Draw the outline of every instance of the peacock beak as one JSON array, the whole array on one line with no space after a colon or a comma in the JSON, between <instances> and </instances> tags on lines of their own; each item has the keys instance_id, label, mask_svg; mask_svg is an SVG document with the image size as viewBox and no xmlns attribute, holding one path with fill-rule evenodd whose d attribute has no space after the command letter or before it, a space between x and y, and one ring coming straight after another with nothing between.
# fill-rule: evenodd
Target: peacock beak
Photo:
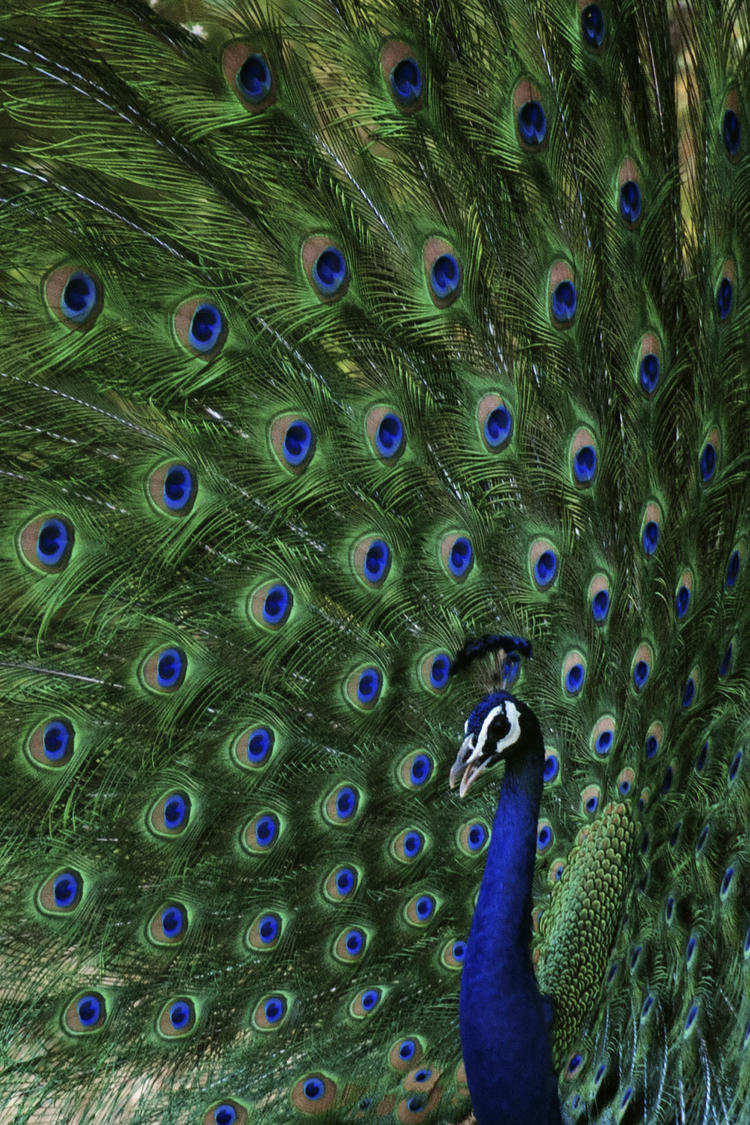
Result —
<instances>
[{"instance_id":1,"label":"peacock beak","mask_svg":"<svg viewBox=\"0 0 750 1125\"><path fill-rule=\"evenodd\" d=\"M454 789L460 778L459 797L464 797L472 784L484 771L489 761L488 757L482 753L481 749L477 749L474 744L476 737L473 733L464 739L450 773L450 787Z\"/></svg>"}]
</instances>

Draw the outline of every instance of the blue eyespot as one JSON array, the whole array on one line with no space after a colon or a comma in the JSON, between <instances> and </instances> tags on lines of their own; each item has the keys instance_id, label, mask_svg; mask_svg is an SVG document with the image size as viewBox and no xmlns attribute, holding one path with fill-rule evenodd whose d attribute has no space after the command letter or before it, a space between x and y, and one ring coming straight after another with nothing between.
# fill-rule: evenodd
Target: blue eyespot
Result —
<instances>
[{"instance_id":1,"label":"blue eyespot","mask_svg":"<svg viewBox=\"0 0 750 1125\"><path fill-rule=\"evenodd\" d=\"M645 756L650 759L656 756L659 748L659 741L655 735L651 734L646 738L645 745Z\"/></svg>"},{"instance_id":2,"label":"blue eyespot","mask_svg":"<svg viewBox=\"0 0 750 1125\"><path fill-rule=\"evenodd\" d=\"M709 482L712 478L715 471L717 459L716 447L709 441L704 447L701 454L700 465L701 475L704 482Z\"/></svg>"},{"instance_id":3,"label":"blue eyespot","mask_svg":"<svg viewBox=\"0 0 750 1125\"><path fill-rule=\"evenodd\" d=\"M725 320L730 314L733 302L733 286L731 282L727 277L723 277L718 287L716 294L716 303L718 315L721 320Z\"/></svg>"},{"instance_id":4,"label":"blue eyespot","mask_svg":"<svg viewBox=\"0 0 750 1125\"><path fill-rule=\"evenodd\" d=\"M445 687L448 681L450 669L450 659L446 654L442 653L435 656L431 665L429 677L430 686L435 690L440 690Z\"/></svg>"},{"instance_id":5,"label":"blue eyespot","mask_svg":"<svg viewBox=\"0 0 750 1125\"><path fill-rule=\"evenodd\" d=\"M233 1106L227 1104L223 1104L214 1109L214 1121L215 1125L235 1125L237 1118L237 1113Z\"/></svg>"},{"instance_id":6,"label":"blue eyespot","mask_svg":"<svg viewBox=\"0 0 750 1125\"><path fill-rule=\"evenodd\" d=\"M286 619L291 608L292 600L292 594L288 587L282 584L278 584L270 587L263 603L262 616L267 625L278 625Z\"/></svg>"},{"instance_id":7,"label":"blue eyespot","mask_svg":"<svg viewBox=\"0 0 750 1125\"><path fill-rule=\"evenodd\" d=\"M347 896L353 889L356 883L356 876L354 871L350 868L342 868L336 873L335 883L338 893L343 897Z\"/></svg>"},{"instance_id":8,"label":"blue eyespot","mask_svg":"<svg viewBox=\"0 0 750 1125\"><path fill-rule=\"evenodd\" d=\"M250 53L237 72L236 81L239 91L248 102L255 104L262 102L268 97L272 87L272 74L264 55L257 53Z\"/></svg>"},{"instance_id":9,"label":"blue eyespot","mask_svg":"<svg viewBox=\"0 0 750 1125\"><path fill-rule=\"evenodd\" d=\"M469 827L467 835L467 845L470 851L475 852L480 850L486 841L487 837L487 832L484 826L480 823L475 823Z\"/></svg>"},{"instance_id":10,"label":"blue eyespot","mask_svg":"<svg viewBox=\"0 0 750 1125\"><path fill-rule=\"evenodd\" d=\"M509 439L512 431L512 417L506 406L496 406L488 415L484 423L484 437L488 446L497 449L505 445Z\"/></svg>"},{"instance_id":11,"label":"blue eyespot","mask_svg":"<svg viewBox=\"0 0 750 1125\"><path fill-rule=\"evenodd\" d=\"M357 929L351 929L346 934L344 940L347 952L352 956L358 955L361 951L365 943L365 936L361 930Z\"/></svg>"},{"instance_id":12,"label":"blue eyespot","mask_svg":"<svg viewBox=\"0 0 750 1125\"><path fill-rule=\"evenodd\" d=\"M671 766L668 766L665 772L662 782L662 792L667 793L671 788L673 780L673 770Z\"/></svg>"},{"instance_id":13,"label":"blue eyespot","mask_svg":"<svg viewBox=\"0 0 750 1125\"><path fill-rule=\"evenodd\" d=\"M734 877L734 868L730 866L726 870L723 877L720 892L722 899L725 898L729 891Z\"/></svg>"},{"instance_id":14,"label":"blue eyespot","mask_svg":"<svg viewBox=\"0 0 750 1125\"><path fill-rule=\"evenodd\" d=\"M311 1101L315 1101L321 1098L325 1091L325 1087L322 1081L316 1078L310 1078L304 1084L303 1091L306 1098Z\"/></svg>"},{"instance_id":15,"label":"blue eyespot","mask_svg":"<svg viewBox=\"0 0 750 1125\"><path fill-rule=\"evenodd\" d=\"M358 795L352 786L343 786L337 791L335 802L335 814L338 819L342 820L346 820L351 818L357 810L358 804Z\"/></svg>"},{"instance_id":16,"label":"blue eyespot","mask_svg":"<svg viewBox=\"0 0 750 1125\"><path fill-rule=\"evenodd\" d=\"M610 596L608 590L602 589L597 592L592 600L592 614L596 622L603 622L606 618L608 614L610 602Z\"/></svg>"},{"instance_id":17,"label":"blue eyespot","mask_svg":"<svg viewBox=\"0 0 750 1125\"><path fill-rule=\"evenodd\" d=\"M280 921L277 915L273 914L266 914L261 917L258 923L258 933L261 943L265 945L273 944L278 936L280 931Z\"/></svg>"},{"instance_id":18,"label":"blue eyespot","mask_svg":"<svg viewBox=\"0 0 750 1125\"><path fill-rule=\"evenodd\" d=\"M379 695L382 684L382 677L379 671L375 668L371 667L364 670L360 673L358 681L356 694L358 702L363 705L367 705L373 703Z\"/></svg>"},{"instance_id":19,"label":"blue eyespot","mask_svg":"<svg viewBox=\"0 0 750 1125\"><path fill-rule=\"evenodd\" d=\"M62 292L60 299L60 309L64 316L74 324L79 325L85 322L97 304L98 296L96 283L90 275L80 271L71 274Z\"/></svg>"},{"instance_id":20,"label":"blue eyespot","mask_svg":"<svg viewBox=\"0 0 750 1125\"><path fill-rule=\"evenodd\" d=\"M399 1058L406 1062L410 1061L415 1055L417 1048L416 1042L412 1039L406 1039L399 1045L398 1052Z\"/></svg>"},{"instance_id":21,"label":"blue eyespot","mask_svg":"<svg viewBox=\"0 0 750 1125\"><path fill-rule=\"evenodd\" d=\"M66 909L74 905L81 892L82 884L79 876L73 872L67 871L56 876L53 881L53 898L55 906L62 910Z\"/></svg>"},{"instance_id":22,"label":"blue eyespot","mask_svg":"<svg viewBox=\"0 0 750 1125\"><path fill-rule=\"evenodd\" d=\"M171 511L177 512L183 510L194 496L195 483L192 473L185 465L172 465L165 474L162 492L162 499L165 507Z\"/></svg>"},{"instance_id":23,"label":"blue eyespot","mask_svg":"<svg viewBox=\"0 0 750 1125\"><path fill-rule=\"evenodd\" d=\"M191 1014L189 1006L181 1001L177 1001L170 1006L169 1011L169 1021L176 1030L182 1030L191 1018Z\"/></svg>"},{"instance_id":24,"label":"blue eyespot","mask_svg":"<svg viewBox=\"0 0 750 1125\"><path fill-rule=\"evenodd\" d=\"M742 750L739 750L733 759L728 772L729 782L734 782L741 764L743 755Z\"/></svg>"},{"instance_id":25,"label":"blue eyespot","mask_svg":"<svg viewBox=\"0 0 750 1125\"><path fill-rule=\"evenodd\" d=\"M178 648L168 648L163 650L158 654L156 666L156 676L158 687L165 690L175 687L180 683L184 675L186 662L183 654Z\"/></svg>"},{"instance_id":26,"label":"blue eyespot","mask_svg":"<svg viewBox=\"0 0 750 1125\"><path fill-rule=\"evenodd\" d=\"M423 80L420 67L413 57L407 57L400 60L393 68L390 74L390 82L391 88L398 102L404 106L412 105L421 97L423 86Z\"/></svg>"},{"instance_id":27,"label":"blue eyespot","mask_svg":"<svg viewBox=\"0 0 750 1125\"><path fill-rule=\"evenodd\" d=\"M453 943L451 950L454 960L460 963L464 961L466 952L466 943L460 940Z\"/></svg>"},{"instance_id":28,"label":"blue eyespot","mask_svg":"<svg viewBox=\"0 0 750 1125\"><path fill-rule=\"evenodd\" d=\"M517 118L519 134L523 143L530 147L537 147L542 145L546 139L547 129L547 122L544 110L540 102L532 99L522 104L518 110Z\"/></svg>"},{"instance_id":29,"label":"blue eyespot","mask_svg":"<svg viewBox=\"0 0 750 1125\"><path fill-rule=\"evenodd\" d=\"M458 261L454 255L449 253L442 253L434 262L430 271L430 285L434 294L439 300L443 300L453 295L458 290L461 280L461 271Z\"/></svg>"},{"instance_id":30,"label":"blue eyespot","mask_svg":"<svg viewBox=\"0 0 750 1125\"><path fill-rule=\"evenodd\" d=\"M658 356L653 353L648 353L641 358L639 369L639 380L642 388L648 394L652 394L658 384L660 373L660 361Z\"/></svg>"},{"instance_id":31,"label":"blue eyespot","mask_svg":"<svg viewBox=\"0 0 750 1125\"><path fill-rule=\"evenodd\" d=\"M689 1010L688 1015L686 1019L685 1025L685 1029L688 1030L692 1027L698 1012L698 1006L694 1003Z\"/></svg>"},{"instance_id":32,"label":"blue eyespot","mask_svg":"<svg viewBox=\"0 0 750 1125\"><path fill-rule=\"evenodd\" d=\"M736 583L740 572L741 558L739 550L734 550L730 556L727 568L725 583L728 588L732 588Z\"/></svg>"},{"instance_id":33,"label":"blue eyespot","mask_svg":"<svg viewBox=\"0 0 750 1125\"><path fill-rule=\"evenodd\" d=\"M687 943L686 948L686 961L689 966L693 957L697 942L697 940L695 937L691 936Z\"/></svg>"},{"instance_id":34,"label":"blue eyespot","mask_svg":"<svg viewBox=\"0 0 750 1125\"><path fill-rule=\"evenodd\" d=\"M627 180L620 186L619 207L621 216L628 224L633 225L640 219L642 207L642 199L640 187L635 180Z\"/></svg>"},{"instance_id":35,"label":"blue eyespot","mask_svg":"<svg viewBox=\"0 0 750 1125\"><path fill-rule=\"evenodd\" d=\"M568 694L575 695L579 693L583 686L585 678L585 669L582 663L577 662L570 667L565 676L565 687Z\"/></svg>"},{"instance_id":36,"label":"blue eyespot","mask_svg":"<svg viewBox=\"0 0 750 1125\"><path fill-rule=\"evenodd\" d=\"M557 557L554 551L548 549L543 552L536 561L534 565L534 577L538 586L544 588L550 585L554 580L557 570Z\"/></svg>"},{"instance_id":37,"label":"blue eyespot","mask_svg":"<svg viewBox=\"0 0 750 1125\"><path fill-rule=\"evenodd\" d=\"M702 772L705 766L707 758L709 747L708 741L705 741L702 746L700 751L696 759L695 765L694 767L697 772Z\"/></svg>"},{"instance_id":38,"label":"blue eyespot","mask_svg":"<svg viewBox=\"0 0 750 1125\"><path fill-rule=\"evenodd\" d=\"M431 776L433 765L431 758L425 754L417 754L411 762L409 777L410 782L413 786L418 787L424 784Z\"/></svg>"},{"instance_id":39,"label":"blue eyespot","mask_svg":"<svg viewBox=\"0 0 750 1125\"><path fill-rule=\"evenodd\" d=\"M424 837L417 831L410 831L405 834L403 842L403 847L404 855L411 859L416 858L422 850L424 843Z\"/></svg>"},{"instance_id":40,"label":"blue eyespot","mask_svg":"<svg viewBox=\"0 0 750 1125\"><path fill-rule=\"evenodd\" d=\"M550 826L545 824L538 832L537 843L537 850L542 852L548 849L553 839L553 834Z\"/></svg>"},{"instance_id":41,"label":"blue eyespot","mask_svg":"<svg viewBox=\"0 0 750 1125\"><path fill-rule=\"evenodd\" d=\"M598 735L595 742L595 750L598 755L605 756L610 752L613 742L613 731L609 729L603 729Z\"/></svg>"},{"instance_id":42,"label":"blue eyespot","mask_svg":"<svg viewBox=\"0 0 750 1125\"><path fill-rule=\"evenodd\" d=\"M210 352L215 347L225 329L221 312L213 305L206 302L198 305L192 317L188 332L188 340L192 348L201 353Z\"/></svg>"},{"instance_id":43,"label":"blue eyespot","mask_svg":"<svg viewBox=\"0 0 750 1125\"><path fill-rule=\"evenodd\" d=\"M650 556L654 554L658 546L660 531L659 525L656 521L650 520L645 523L643 531L642 540L643 548L646 555Z\"/></svg>"},{"instance_id":44,"label":"blue eyespot","mask_svg":"<svg viewBox=\"0 0 750 1125\"><path fill-rule=\"evenodd\" d=\"M425 921L429 919L435 910L435 899L430 895L420 895L416 902L416 912L417 918L421 921Z\"/></svg>"},{"instance_id":45,"label":"blue eyespot","mask_svg":"<svg viewBox=\"0 0 750 1125\"><path fill-rule=\"evenodd\" d=\"M690 676L686 682L683 692L682 699L682 707L686 708L690 707L694 700L696 688L694 679Z\"/></svg>"},{"instance_id":46,"label":"blue eyespot","mask_svg":"<svg viewBox=\"0 0 750 1125\"><path fill-rule=\"evenodd\" d=\"M380 1000L382 995L378 989L368 989L361 994L361 1005L364 1011L368 1013L373 1010Z\"/></svg>"},{"instance_id":47,"label":"blue eyespot","mask_svg":"<svg viewBox=\"0 0 750 1125\"><path fill-rule=\"evenodd\" d=\"M574 475L577 482L583 484L588 483L594 478L597 467L597 456L595 448L590 445L585 445L576 452L573 463Z\"/></svg>"},{"instance_id":48,"label":"blue eyespot","mask_svg":"<svg viewBox=\"0 0 750 1125\"><path fill-rule=\"evenodd\" d=\"M581 12L581 26L584 42L590 47L597 50L601 47L605 36L605 21L601 7L597 4L588 4Z\"/></svg>"},{"instance_id":49,"label":"blue eyespot","mask_svg":"<svg viewBox=\"0 0 750 1125\"><path fill-rule=\"evenodd\" d=\"M262 848L269 847L274 841L277 835L278 829L278 821L274 816L267 814L258 818L255 824L255 839L258 846Z\"/></svg>"},{"instance_id":50,"label":"blue eyespot","mask_svg":"<svg viewBox=\"0 0 750 1125\"><path fill-rule=\"evenodd\" d=\"M739 150L741 138L741 125L739 117L733 109L727 109L724 115L722 125L722 133L723 141L729 156L732 157L736 156Z\"/></svg>"},{"instance_id":51,"label":"blue eyespot","mask_svg":"<svg viewBox=\"0 0 750 1125\"><path fill-rule=\"evenodd\" d=\"M302 420L295 420L288 426L282 445L282 454L287 463L292 466L298 466L306 460L311 451L314 439L312 431L308 423Z\"/></svg>"},{"instance_id":52,"label":"blue eyespot","mask_svg":"<svg viewBox=\"0 0 750 1125\"><path fill-rule=\"evenodd\" d=\"M266 761L272 751L274 743L274 737L271 731L263 727L259 727L251 731L248 736L247 743L247 760L254 765L259 765Z\"/></svg>"},{"instance_id":53,"label":"blue eyespot","mask_svg":"<svg viewBox=\"0 0 750 1125\"><path fill-rule=\"evenodd\" d=\"M456 577L460 577L464 576L472 564L473 556L473 551L471 543L467 537L457 537L448 554L448 564L451 574Z\"/></svg>"},{"instance_id":54,"label":"blue eyespot","mask_svg":"<svg viewBox=\"0 0 750 1125\"><path fill-rule=\"evenodd\" d=\"M73 737L72 726L63 720L56 720L45 725L42 740L44 757L51 761L58 761L64 757L68 751Z\"/></svg>"},{"instance_id":55,"label":"blue eyespot","mask_svg":"<svg viewBox=\"0 0 750 1125\"><path fill-rule=\"evenodd\" d=\"M265 1019L269 1025L273 1025L281 1020L285 1014L286 1006L282 998L277 996L272 996L265 1000L263 1004L263 1010Z\"/></svg>"},{"instance_id":56,"label":"blue eyespot","mask_svg":"<svg viewBox=\"0 0 750 1125\"><path fill-rule=\"evenodd\" d=\"M690 605L691 595L690 589L686 585L682 585L677 592L675 600L675 611L678 619L684 618L688 611Z\"/></svg>"},{"instance_id":57,"label":"blue eyespot","mask_svg":"<svg viewBox=\"0 0 750 1125\"><path fill-rule=\"evenodd\" d=\"M633 679L636 690L641 690L645 685L648 679L650 672L650 664L645 660L642 659L635 662L633 673Z\"/></svg>"},{"instance_id":58,"label":"blue eyespot","mask_svg":"<svg viewBox=\"0 0 750 1125\"><path fill-rule=\"evenodd\" d=\"M169 939L173 939L179 936L184 930L186 923L186 917L183 910L175 906L169 906L162 911L160 917L161 926L164 936Z\"/></svg>"},{"instance_id":59,"label":"blue eyespot","mask_svg":"<svg viewBox=\"0 0 750 1125\"><path fill-rule=\"evenodd\" d=\"M555 780L558 776L560 767L558 756L550 751L545 758L545 762L543 774L544 783L549 783Z\"/></svg>"},{"instance_id":60,"label":"blue eyespot","mask_svg":"<svg viewBox=\"0 0 750 1125\"><path fill-rule=\"evenodd\" d=\"M336 246L328 246L316 258L312 268L312 278L316 287L321 294L327 297L335 295L342 287L347 280L348 272L346 261L342 252Z\"/></svg>"},{"instance_id":61,"label":"blue eyespot","mask_svg":"<svg viewBox=\"0 0 750 1125\"><path fill-rule=\"evenodd\" d=\"M376 430L375 441L377 450L382 457L390 458L400 452L404 438L403 422L395 413L388 413L381 420Z\"/></svg>"},{"instance_id":62,"label":"blue eyespot","mask_svg":"<svg viewBox=\"0 0 750 1125\"><path fill-rule=\"evenodd\" d=\"M701 832L696 843L696 853L700 853L703 849L707 840L709 833L709 825L705 825L701 831Z\"/></svg>"},{"instance_id":63,"label":"blue eyespot","mask_svg":"<svg viewBox=\"0 0 750 1125\"><path fill-rule=\"evenodd\" d=\"M165 799L163 809L164 821L166 828L173 831L183 826L189 814L189 804L181 794L172 794Z\"/></svg>"},{"instance_id":64,"label":"blue eyespot","mask_svg":"<svg viewBox=\"0 0 750 1125\"><path fill-rule=\"evenodd\" d=\"M583 1060L582 1055L577 1053L572 1056L568 1064L568 1073L572 1075L578 1070Z\"/></svg>"},{"instance_id":65,"label":"blue eyespot","mask_svg":"<svg viewBox=\"0 0 750 1125\"><path fill-rule=\"evenodd\" d=\"M381 582L390 567L391 556L390 547L382 540L376 538L370 545L366 553L363 568L363 578L373 584Z\"/></svg>"},{"instance_id":66,"label":"blue eyespot","mask_svg":"<svg viewBox=\"0 0 750 1125\"><path fill-rule=\"evenodd\" d=\"M38 533L36 548L37 559L46 567L54 567L61 563L64 559L72 542L72 532L67 522L57 518L50 518L43 522Z\"/></svg>"},{"instance_id":67,"label":"blue eyespot","mask_svg":"<svg viewBox=\"0 0 750 1125\"><path fill-rule=\"evenodd\" d=\"M82 1027L87 1028L95 1024L100 1020L102 1013L102 1005L100 1000L97 995L90 994L82 997L77 1001L76 1008L79 1020Z\"/></svg>"},{"instance_id":68,"label":"blue eyespot","mask_svg":"<svg viewBox=\"0 0 750 1125\"><path fill-rule=\"evenodd\" d=\"M555 288L552 293L551 300L552 315L556 321L566 324L572 322L577 306L577 292L572 280L562 280Z\"/></svg>"}]
</instances>

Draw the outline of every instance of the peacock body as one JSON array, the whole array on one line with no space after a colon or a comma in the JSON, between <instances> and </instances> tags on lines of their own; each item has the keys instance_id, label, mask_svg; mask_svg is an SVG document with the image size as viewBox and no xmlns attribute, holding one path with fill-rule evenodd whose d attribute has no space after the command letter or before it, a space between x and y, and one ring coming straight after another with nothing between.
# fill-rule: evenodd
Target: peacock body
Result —
<instances>
[{"instance_id":1,"label":"peacock body","mask_svg":"<svg viewBox=\"0 0 750 1125\"><path fill-rule=\"evenodd\" d=\"M225 1125L318 1121L454 1125L476 1111L479 1124L533 1121L542 1086L554 1121L742 1124L750 1112L750 934L747 616L750 218L748 14L743 2L583 4L580 0L363 2L11 0L0 14L2 297L0 532L2 763L1 1120L36 1125L53 1121ZM537 816L498 821L514 767L462 798L447 783L463 726L495 691L535 715ZM535 965L522 1020L541 1061L512 1071L505 1052L518 979L501 951L468 974L485 996L458 1004L472 916L486 939L469 942L474 967L503 931L505 914L482 914L480 887L515 887L515 941ZM508 633L534 642L533 661L498 646L475 638ZM497 1073L514 1088L505 1110L491 1092Z\"/></svg>"}]
</instances>

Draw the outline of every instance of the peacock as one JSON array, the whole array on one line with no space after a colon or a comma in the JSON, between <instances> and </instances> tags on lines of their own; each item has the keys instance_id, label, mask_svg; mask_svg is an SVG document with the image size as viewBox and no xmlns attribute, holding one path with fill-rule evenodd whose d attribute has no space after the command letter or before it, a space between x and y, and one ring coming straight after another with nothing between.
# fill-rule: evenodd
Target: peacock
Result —
<instances>
[{"instance_id":1,"label":"peacock","mask_svg":"<svg viewBox=\"0 0 750 1125\"><path fill-rule=\"evenodd\" d=\"M750 16L743 0L29 0L7 0L0 13L0 701L0 1121L20 1125L347 1125L744 1124L750 1117L750 595L748 588L750 429Z\"/></svg>"}]
</instances>

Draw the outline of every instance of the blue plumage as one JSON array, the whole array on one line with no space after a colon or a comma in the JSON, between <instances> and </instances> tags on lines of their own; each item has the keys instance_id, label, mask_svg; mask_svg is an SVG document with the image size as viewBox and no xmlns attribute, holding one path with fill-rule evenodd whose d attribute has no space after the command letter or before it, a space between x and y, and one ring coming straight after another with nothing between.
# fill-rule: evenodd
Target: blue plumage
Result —
<instances>
[{"instance_id":1,"label":"blue plumage","mask_svg":"<svg viewBox=\"0 0 750 1125\"><path fill-rule=\"evenodd\" d=\"M462 1050L477 1125L514 1125L527 1120L552 1125L559 1125L561 1118L548 1032L551 1019L549 1002L544 1003L534 974L530 949L531 889L537 845L537 825L543 786L544 744L537 721L528 707L504 691L488 695L473 711L467 723L467 736L452 777L505 761L505 770L483 877L473 917L463 969L460 1000L460 1030Z\"/></svg>"}]
</instances>

